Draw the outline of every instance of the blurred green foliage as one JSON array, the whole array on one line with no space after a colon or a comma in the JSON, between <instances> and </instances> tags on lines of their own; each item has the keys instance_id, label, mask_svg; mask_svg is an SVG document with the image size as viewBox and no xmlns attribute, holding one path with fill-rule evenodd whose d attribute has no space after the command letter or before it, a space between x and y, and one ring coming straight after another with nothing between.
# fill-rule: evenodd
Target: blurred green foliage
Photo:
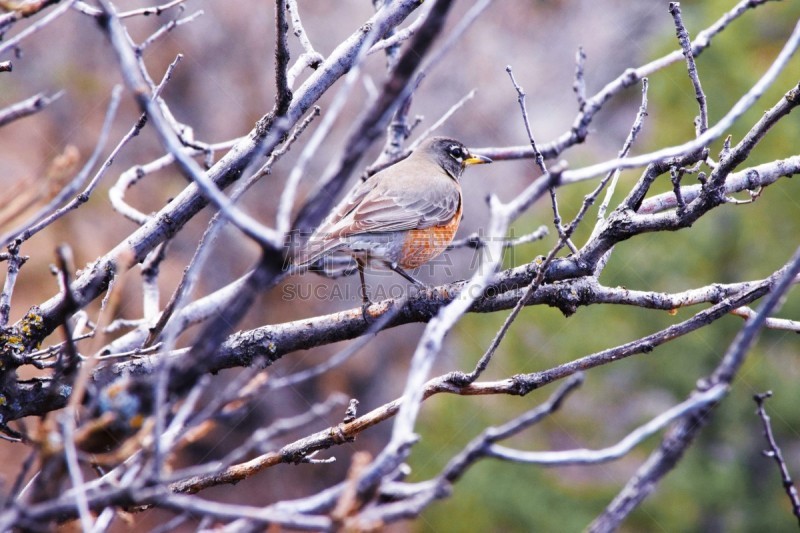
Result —
<instances>
[{"instance_id":1,"label":"blurred green foliage","mask_svg":"<svg viewBox=\"0 0 800 533\"><path fill-rule=\"evenodd\" d=\"M800 477L800 433L798 336L787 332L765 331L739 374L729 397L715 410L713 419L681 462L624 525L624 531L783 531L797 528L774 463L760 455L765 446L752 395L771 388L776 396L767 403L776 435L796 479ZM752 204L722 206L684 231L640 236L618 246L600 280L606 285L674 292L715 282L733 282L766 277L785 262L796 248L800 231L800 184L796 179L777 182ZM586 383L555 416L512 440L508 445L534 450L604 447L613 444L638 425L685 398L699 378L711 372L743 323L732 316L654 350L589 372ZM580 531L612 500L660 439L659 434L620 462L592 467L551 469L485 460L470 469L448 498L431 506L414 526L419 531ZM539 370L644 336L693 315L700 308L682 309L676 315L621 306L582 308L568 319L555 310L538 307L525 310L512 327L487 372L486 380ZM710 124L714 124L758 79L777 54L800 16L800 1L766 5L736 21L696 61L709 104ZM555 388L549 387L525 397L433 398L424 407L420 432L423 438L412 454L413 481L436 475L455 453L487 426L498 425L541 402ZM651 76L649 113L637 152L684 142L693 135L692 121L698 109L683 62ZM450 360L468 370L483 352L507 314L466 316L449 345ZM744 166L749 166L796 154L800 145L800 120L790 115L770 132ZM796 58L760 101L731 130L735 144L769 107L800 80L800 58ZM684 2L683 18L692 36L730 9L732 1ZM594 184L559 191L562 214L568 221ZM514 261L519 264L545 252L555 239L551 235L546 242L518 248ZM537 213L517 222L516 235L552 219L543 202ZM665 37L641 54L644 62L675 49L675 39ZM800 318L800 299L795 294L785 303L781 317ZM619 201L638 175L634 172L624 173L615 200ZM585 223L574 239L580 247L592 227ZM668 179L661 178L652 192L670 190ZM638 106L638 91L627 92L631 108ZM716 160L721 141L711 151Z\"/></svg>"}]
</instances>

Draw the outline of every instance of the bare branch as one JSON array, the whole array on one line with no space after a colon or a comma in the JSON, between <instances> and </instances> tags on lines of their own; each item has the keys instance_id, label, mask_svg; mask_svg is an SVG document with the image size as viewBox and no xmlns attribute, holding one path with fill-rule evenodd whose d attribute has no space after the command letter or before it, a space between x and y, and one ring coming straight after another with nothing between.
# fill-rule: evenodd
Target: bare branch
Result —
<instances>
[{"instance_id":1,"label":"bare branch","mask_svg":"<svg viewBox=\"0 0 800 533\"><path fill-rule=\"evenodd\" d=\"M265 227L235 206L228 197L224 195L211 178L201 169L197 163L186 154L180 141L174 130L168 126L161 109L148 93L146 80L126 32L110 3L105 0L99 0L106 17L104 28L107 32L119 60L124 78L129 89L133 94L142 110L147 113L148 117L158 133L163 144L174 157L181 171L199 187L205 196L217 206L226 218L244 233L264 247L278 250L281 246L282 240L275 230Z\"/></svg>"},{"instance_id":2,"label":"bare branch","mask_svg":"<svg viewBox=\"0 0 800 533\"><path fill-rule=\"evenodd\" d=\"M391 501L367 509L350 520L350 527L362 529L382 523L392 522L402 518L412 518L417 516L436 499L445 497L453 483L459 480L467 470L480 459L491 456L490 449L494 442L507 438L537 423L560 408L566 397L583 382L582 376L574 376L548 398L544 404L540 405L501 427L491 427L486 429L449 462L440 474L433 480L417 484L413 487L404 487L400 484L388 484L383 489L383 495L388 496ZM404 488L411 489L404 492Z\"/></svg>"},{"instance_id":3,"label":"bare branch","mask_svg":"<svg viewBox=\"0 0 800 533\"><path fill-rule=\"evenodd\" d=\"M596 58L609 42L580 34L593 58L590 70L583 46L553 39L576 34L546 27L548 44L562 59L556 79L568 79L579 109L556 109L552 116L573 116L571 127L546 145L534 140L523 88L508 70L517 98L490 90L503 79L489 53L512 53L500 65L519 61L508 41L520 37L508 6L483 17L492 1L371 0L375 12L355 21L348 13L279 0L258 19L207 4L213 19L161 38L200 13L186 17L186 0L161 0L120 13L107 1L36 0L22 4L0 0L0 41L5 54L14 54L14 93L35 94L38 81L73 84L71 79L33 71L70 51L34 43L34 37L73 31L72 20L53 14L72 7L85 30L111 39L102 57L115 59L134 103L132 120L112 134L116 92L89 162L81 169L79 124L100 124L95 90L83 92L29 121L52 146L29 147L34 129L9 143L9 176L22 175L7 192L0 225L28 223L3 237L7 275L0 299L0 434L5 446L32 448L32 454L16 453L19 473L0 509L0 530L49 530L75 519L84 530L103 531L124 514L159 510L164 529L191 518L200 530L255 531L278 527L315 530L371 529L418 516L433 503L465 488L472 465L499 466L492 458L525 464L582 466L620 458L662 433L659 444L589 530L615 530L675 467L725 397L763 327L800 332L800 319L777 308L800 279L800 247L791 260L766 278L717 283L735 264L689 267L675 249L657 246L629 255L671 230L671 246L708 246L713 257L720 236L708 234L711 211L730 203L727 215L746 222L758 209L782 207L774 182L800 173L800 158L775 141L800 99L800 84L792 87L737 141L731 132L795 59L800 27L754 41L760 52L775 54L747 86L739 75L734 106L703 90L695 60L723 30L732 42L745 23L758 24L773 13L791 13L780 27L797 19L787 3L756 11L766 0L742 0L692 40L677 3L659 21L675 28L679 49L660 58L610 75L602 69L647 48ZM500 164L494 181L485 182L489 206L449 248L462 250L440 262L471 271L467 280L455 281L450 270L431 288L378 280L395 297L361 307L350 283L293 277L305 269L288 264L296 231L310 229L324 217L353 173L369 174L404 157L413 137L425 137L474 96L440 106L465 87L480 89L481 108L455 137L482 134L487 146L508 133L496 119L520 109L530 145L472 149L496 159L535 157L539 168ZM559 407L591 369L647 365L648 356L686 357L674 350L727 324L746 319L731 346L705 345L723 355L706 378L685 372L684 395L636 422L621 417L611 446L595 449L525 446L520 436ZM423 415L438 423L444 401L424 402L439 394L489 397L448 400L459 412L476 408L504 422L477 428L464 447L450 445L439 475L413 482L409 465L431 435ZM667 76L648 77L683 60L699 110L695 134L671 147L651 136L652 152L631 156L650 107L654 121L670 116L663 87L647 92ZM274 475L289 476L297 500L269 490L245 506L196 496L200 491L249 478L252 485ZM636 112L625 97L641 81L641 104L615 158L604 160L595 141L614 134L593 119L612 105ZM182 53L158 80L150 74L164 57L145 53L151 44L182 47L192 64L171 98L160 97ZM547 230L537 227L533 205L549 191L557 235L544 255L532 258ZM239 83L242 79L270 53L275 55L275 85ZM370 381L360 366L367 346L385 362L386 341L396 356ZM618 392L595 386L584 403L592 416ZM234 130L256 120L253 130L230 141L211 143L221 122ZM771 252L749 269L774 263L775 236L748 226L740 238L766 237ZM572 206L555 188L598 178ZM461 372L464 329L482 356ZM536 407L518 398L558 381L548 401ZM331 279L355 273L352 257L332 259ZM109 192L112 208L94 195L109 172L120 174ZM230 221L248 238L214 245ZM785 461L776 458L796 515L799 508ZM63 242L47 282L47 242ZM414 128L437 106L442 117L420 135ZM359 162L377 140L384 150L366 170ZM524 362L516 354L520 348L559 352ZM234 64L246 36L260 53ZM23 240L43 228L27 262L20 247ZM26 311L13 307L22 301L42 302L42 289L56 295ZM111 134L120 136L102 164L99 156ZM523 415L505 416L501 408L520 401ZM618 310L640 318L617 329ZM349 472L326 465L352 456ZM287 168L276 164L291 148L298 150ZM411 323L427 324L386 335L383 330ZM303 351L347 340L348 344L308 354ZM636 20L644 30L659 22L648 15ZM469 28L478 34L452 55ZM598 202L598 220L579 230ZM483 39L491 29L503 32L497 43ZM63 42L86 44L85 35L75 33ZM503 341L514 324L521 342ZM724 118L709 126L709 106ZM621 170L642 167L629 183ZM465 315L499 312L491 321ZM436 85L421 84L437 67ZM586 21L584 12L573 11L569 21ZM547 425L535 428L544 440L551 436ZM570 169L569 154L587 166ZM163 290L173 292L166 307L160 301ZM792 217L774 212L789 229ZM315 191L304 178L320 176ZM191 453L209 443L214 453ZM446 273L432 261L430 275ZM233 333L248 313L247 329ZM400 29L412 11L422 14ZM768 435L773 457L781 451ZM303 137L321 111L326 115ZM563 221L559 210L578 212ZM387 61L369 55L384 49ZM712 158L709 142L722 147ZM586 238L580 250L569 240Z\"/></svg>"},{"instance_id":4,"label":"bare branch","mask_svg":"<svg viewBox=\"0 0 800 533\"><path fill-rule=\"evenodd\" d=\"M578 105L579 112L582 112L586 106L586 84L584 70L586 58L586 55L583 47L579 47L576 56L575 79L573 83L573 90L575 93Z\"/></svg>"},{"instance_id":5,"label":"bare branch","mask_svg":"<svg viewBox=\"0 0 800 533\"><path fill-rule=\"evenodd\" d=\"M768 87L773 84L778 75L782 72L800 45L800 23L798 23L793 32L776 58L769 68L747 93L740 98L736 103L716 124L694 139L683 144L664 148L650 153L623 159L615 159L576 170L563 172L562 184L576 183L616 169L636 168L657 162L663 162L670 158L697 151L719 138L760 98Z\"/></svg>"},{"instance_id":6,"label":"bare branch","mask_svg":"<svg viewBox=\"0 0 800 533\"><path fill-rule=\"evenodd\" d=\"M654 451L618 495L596 519L589 527L589 531L607 531L616 528L628 514L650 494L661 479L672 470L687 448L707 422L713 406L682 419L663 439L660 447ZM766 318L777 309L787 290L791 287L800 271L800 247L787 264L773 276L777 282L760 306L756 315L747 321L727 350L724 356L707 380L701 380L698 389L719 385L729 386L732 382L765 322Z\"/></svg>"},{"instance_id":7,"label":"bare branch","mask_svg":"<svg viewBox=\"0 0 800 533\"><path fill-rule=\"evenodd\" d=\"M276 114L281 115L285 114L291 102L292 96L290 83L287 77L288 73L288 65L290 58L289 47L287 36L289 25L286 19L286 15L289 8L287 0L276 0L275 12L276 22L275 69L276 91Z\"/></svg>"},{"instance_id":8,"label":"bare branch","mask_svg":"<svg viewBox=\"0 0 800 533\"><path fill-rule=\"evenodd\" d=\"M573 123L571 129L552 142L539 147L546 160L556 157L569 147L584 141L589 133L589 127L594 117L607 102L623 90L637 83L642 79L684 58L681 50L677 50L640 67L628 69L606 85L597 93L588 99ZM692 45L692 53L695 58L711 45L712 40L733 22L749 10L764 4L771 0L740 0L740 2L705 30L699 32ZM481 148L477 151L495 160L529 158L534 157L534 153L529 146L515 146L500 148ZM613 169L600 170L596 175L603 174Z\"/></svg>"},{"instance_id":9,"label":"bare branch","mask_svg":"<svg viewBox=\"0 0 800 533\"><path fill-rule=\"evenodd\" d=\"M300 18L297 0L287 0L286 7L290 15L293 28L293 33L299 40L304 52L298 59L293 67L287 72L287 84L290 89L302 70L308 67L314 70L318 68L324 59L322 55L316 51L310 41Z\"/></svg>"},{"instance_id":10,"label":"bare branch","mask_svg":"<svg viewBox=\"0 0 800 533\"><path fill-rule=\"evenodd\" d=\"M573 312L581 305L605 303L640 306L646 308L667 310L710 302L724 302L664 332L661 342L674 338L675 333L685 334L707 323L702 321L716 319L735 309L760 297L775 282L772 277L760 281L728 285L717 284L677 294L669 294L603 287L591 279L574 280L564 285L543 284L529 297L528 304L546 304ZM239 332L231 337L214 356L213 369L219 369L246 365L253 356L265 356L272 362L294 351L354 338L364 334L370 328L363 320L360 306L343 312ZM479 298L470 309L475 312L487 312L513 308L524 294L522 289L514 291L515 287L526 288L536 274L524 267L502 272L486 289L485 294L495 296ZM386 327L392 327L416 321L428 321L439 309L465 290L466 282L458 282L410 296ZM138 360L114 364L106 370L113 375L124 373L149 373L158 359L142 358ZM386 314L395 314L394 310L401 302L388 300L371 305L366 311L372 319L378 320ZM637 346L652 350L656 338L645 338ZM631 347L622 346L620 350L607 354L607 359L612 360ZM565 295L582 295L583 300L568 300Z\"/></svg>"},{"instance_id":11,"label":"bare branch","mask_svg":"<svg viewBox=\"0 0 800 533\"><path fill-rule=\"evenodd\" d=\"M139 16L160 16L166 11L174 7L178 6L183 9L182 4L187 0L173 0L160 5L151 7L147 7L121 12L118 15L120 19L124 19ZM85 14L99 18L102 14L101 10L89 5L82 1L77 1L75 8Z\"/></svg>"},{"instance_id":12,"label":"bare branch","mask_svg":"<svg viewBox=\"0 0 800 533\"><path fill-rule=\"evenodd\" d=\"M492 457L514 462L552 466L601 464L622 458L645 440L671 423L694 412L708 408L720 400L727 392L727 386L718 385L710 389L691 396L683 402L663 412L647 423L637 428L617 443L609 447L596 450L581 449L558 451L546 451L536 452L516 450L492 443L487 452Z\"/></svg>"},{"instance_id":13,"label":"bare branch","mask_svg":"<svg viewBox=\"0 0 800 533\"><path fill-rule=\"evenodd\" d=\"M767 329L773 329L800 333L800 321L775 318L767 318L764 323L764 327ZM754 310L749 307L742 307L732 311L732 314L747 319L753 318L756 314Z\"/></svg>"}]
</instances>

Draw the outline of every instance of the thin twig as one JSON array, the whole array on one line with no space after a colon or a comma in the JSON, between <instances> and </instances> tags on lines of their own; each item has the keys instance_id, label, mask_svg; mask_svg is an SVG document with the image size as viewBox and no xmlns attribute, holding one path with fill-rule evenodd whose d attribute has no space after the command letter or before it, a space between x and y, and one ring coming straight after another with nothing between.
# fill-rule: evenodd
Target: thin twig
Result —
<instances>
[{"instance_id":1,"label":"thin twig","mask_svg":"<svg viewBox=\"0 0 800 533\"><path fill-rule=\"evenodd\" d=\"M531 232L519 237L507 237L502 239L504 247L507 249L537 241L542 239L548 235L548 230L547 226L543 225ZM462 248L466 248L479 249L485 247L487 243L485 236L480 232L470 234L464 238L452 241L450 245L448 245L447 250Z\"/></svg>"},{"instance_id":2,"label":"thin twig","mask_svg":"<svg viewBox=\"0 0 800 533\"><path fill-rule=\"evenodd\" d=\"M237 447L223 458L210 464L191 467L171 473L167 480L173 482L171 488L174 492L185 493L195 493L206 488L220 484L233 483L254 475L260 471L260 465L254 461L238 464L236 463L255 450L260 450L272 446L272 441L290 431L306 426L310 423L328 414L335 408L340 408L347 403L347 398L340 394L333 394L324 402L312 405L305 413L276 421L268 427L256 430L244 443ZM298 457L296 462L302 461Z\"/></svg>"},{"instance_id":3,"label":"thin twig","mask_svg":"<svg viewBox=\"0 0 800 533\"><path fill-rule=\"evenodd\" d=\"M271 173L272 168L276 161L288 152L300 136L321 113L320 106L314 106L312 110L292 131L286 140L278 147L273 150L264 165L248 179L248 188L258 180Z\"/></svg>"},{"instance_id":4,"label":"thin twig","mask_svg":"<svg viewBox=\"0 0 800 533\"><path fill-rule=\"evenodd\" d=\"M606 463L624 457L645 440L674 421L710 406L719 401L727 393L727 387L723 385L718 385L710 389L691 396L681 403L663 412L645 424L635 429L614 445L605 448L593 450L587 449L578 449L558 451L521 451L494 444L489 448L488 453L493 457L519 463L536 464L550 466L585 465Z\"/></svg>"},{"instance_id":5,"label":"thin twig","mask_svg":"<svg viewBox=\"0 0 800 533\"><path fill-rule=\"evenodd\" d=\"M325 59L319 52L315 50L309 39L306 31L301 21L297 4L297 0L286 0L286 8L290 15L293 29L293 33L298 39L304 51L300 56L293 67L288 71L287 78L287 84L289 88L293 87L295 81L303 69L307 67L316 70Z\"/></svg>"},{"instance_id":6,"label":"thin twig","mask_svg":"<svg viewBox=\"0 0 800 533\"><path fill-rule=\"evenodd\" d=\"M567 397L584 383L584 374L576 374L567 380L550 396L546 402L530 410L498 427L489 427L469 443L462 452L451 460L440 475L441 478L451 483L455 481L465 472L466 468L474 459L473 455L481 455L499 457L497 442L508 439L535 425L560 408Z\"/></svg>"},{"instance_id":7,"label":"thin twig","mask_svg":"<svg viewBox=\"0 0 800 533\"><path fill-rule=\"evenodd\" d=\"M388 48L394 47L413 36L424 23L428 15L429 11L423 11L413 22L406 27L396 32L392 35L375 43L370 49L368 54L372 54Z\"/></svg>"},{"instance_id":8,"label":"thin twig","mask_svg":"<svg viewBox=\"0 0 800 533\"><path fill-rule=\"evenodd\" d=\"M168 153L155 160L141 165L137 165L121 173L117 181L109 190L109 199L113 208L128 219L142 226L150 220L150 216L140 212L125 202L125 192L146 176L168 167L174 163L175 158L172 154ZM210 151L227 150L243 139L239 138L210 145ZM188 153L192 156L197 156L205 151L195 148L189 148Z\"/></svg>"},{"instance_id":9,"label":"thin twig","mask_svg":"<svg viewBox=\"0 0 800 533\"><path fill-rule=\"evenodd\" d=\"M548 170L542 154L537 147L532 131L528 114L526 102L526 94L523 89L517 82L510 65L505 69L517 94L517 98L529 142L534 154L535 163L539 168L543 175L548 175ZM555 183L550 183L548 188L551 200L551 206L553 214L553 222L559 237L570 249L572 253L576 253L577 249L570 239L565 233L565 229L562 224L562 219L559 210L555 188Z\"/></svg>"},{"instance_id":10,"label":"thin twig","mask_svg":"<svg viewBox=\"0 0 800 533\"><path fill-rule=\"evenodd\" d=\"M768 317L763 324L766 329L771 329L796 332L800 334L800 321ZM751 308L745 306L732 311L731 314L747 319L753 318L755 315L755 311Z\"/></svg>"},{"instance_id":11,"label":"thin twig","mask_svg":"<svg viewBox=\"0 0 800 533\"><path fill-rule=\"evenodd\" d=\"M762 422L764 430L764 435L768 443L769 449L763 452L765 457L774 459L778 466L780 472L782 484L791 504L793 513L800 523L800 498L796 487L792 479L785 461L773 433L770 418L765 409L765 403L768 398L772 397L772 391L753 395L757 406L757 413Z\"/></svg>"},{"instance_id":12,"label":"thin twig","mask_svg":"<svg viewBox=\"0 0 800 533\"><path fill-rule=\"evenodd\" d=\"M185 0L173 0L157 6L147 7L121 12L117 15L122 19L138 16L152 16L150 15L160 16L166 11L187 1ZM102 15L102 11L82 1L78 1L75 8L87 15L98 17ZM183 5L179 7L183 10Z\"/></svg>"},{"instance_id":13,"label":"thin twig","mask_svg":"<svg viewBox=\"0 0 800 533\"><path fill-rule=\"evenodd\" d=\"M677 37L683 51L683 54L686 60L688 73L693 85L700 112L698 123L696 125L696 132L698 136L705 132L708 128L708 121L707 100L699 79L689 34L682 20L680 6L679 2L670 2L669 7L669 11L673 18L676 27Z\"/></svg>"},{"instance_id":14,"label":"thin twig","mask_svg":"<svg viewBox=\"0 0 800 533\"><path fill-rule=\"evenodd\" d=\"M618 154L619 159L625 157L629 152L644 123L644 119L647 115L648 97L648 78L642 78L642 100L635 120L621 150ZM603 200L598 208L597 221L589 240L592 240L600 234L606 215L607 210L617 186L620 174L620 170L617 169L609 173L601 183L610 181Z\"/></svg>"},{"instance_id":15,"label":"thin twig","mask_svg":"<svg viewBox=\"0 0 800 533\"><path fill-rule=\"evenodd\" d=\"M0 128L14 121L34 114L40 111L61 97L65 93L61 91L51 96L47 96L43 93L40 93L20 102L9 106L0 110ZM8 70L10 72L10 65Z\"/></svg>"},{"instance_id":16,"label":"thin twig","mask_svg":"<svg viewBox=\"0 0 800 533\"><path fill-rule=\"evenodd\" d=\"M64 450L64 455L68 469L69 474L75 494L75 498L82 529L88 532L92 531L94 527L94 522L90 512L88 501L84 485L84 480L78 460L75 442L75 429L74 414L70 408L61 414L61 426Z\"/></svg>"},{"instance_id":17,"label":"thin twig","mask_svg":"<svg viewBox=\"0 0 800 533\"><path fill-rule=\"evenodd\" d=\"M576 96L579 112L583 112L586 106L586 84L584 71L586 58L586 54L583 47L579 47L576 53L575 65L575 79L573 83L573 90Z\"/></svg>"},{"instance_id":18,"label":"thin twig","mask_svg":"<svg viewBox=\"0 0 800 533\"><path fill-rule=\"evenodd\" d=\"M536 142L533 136L526 104L526 93L516 80L511 66L507 65L505 69L516 92L518 104L521 112L526 133L528 137L528 141L533 151L535 162L542 174L547 174L548 170L541 152L538 150ZM559 233L561 232L559 227Z\"/></svg>"},{"instance_id":19,"label":"thin twig","mask_svg":"<svg viewBox=\"0 0 800 533\"><path fill-rule=\"evenodd\" d=\"M180 26L191 22L205 13L201 10L180 19L174 19L161 26L158 30L151 35L136 47L136 53L141 57L144 51L157 41L158 39L163 37L170 32Z\"/></svg>"},{"instance_id":20,"label":"thin twig","mask_svg":"<svg viewBox=\"0 0 800 533\"><path fill-rule=\"evenodd\" d=\"M473 89L454 104L437 120L429 127L417 136L417 140L410 144L408 148L409 153L417 147L435 131L440 127L454 114L476 95L476 90Z\"/></svg>"}]
</instances>

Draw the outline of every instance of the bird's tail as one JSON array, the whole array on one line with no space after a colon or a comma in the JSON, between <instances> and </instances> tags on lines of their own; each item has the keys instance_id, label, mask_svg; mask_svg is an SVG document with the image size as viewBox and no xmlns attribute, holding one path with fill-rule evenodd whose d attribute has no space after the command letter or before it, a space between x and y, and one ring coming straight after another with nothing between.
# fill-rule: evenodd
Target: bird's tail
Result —
<instances>
[{"instance_id":1,"label":"bird's tail","mask_svg":"<svg viewBox=\"0 0 800 533\"><path fill-rule=\"evenodd\" d=\"M289 255L289 270L294 271L305 270L312 266L315 262L332 253L343 245L340 240L321 239L314 235L308 241L295 249L293 253Z\"/></svg>"}]
</instances>

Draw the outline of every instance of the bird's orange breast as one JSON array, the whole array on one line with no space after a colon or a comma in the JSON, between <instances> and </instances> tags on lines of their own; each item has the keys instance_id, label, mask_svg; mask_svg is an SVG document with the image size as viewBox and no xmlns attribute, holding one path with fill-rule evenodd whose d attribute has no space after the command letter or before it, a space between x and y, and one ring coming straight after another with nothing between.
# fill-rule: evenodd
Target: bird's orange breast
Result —
<instances>
[{"instance_id":1,"label":"bird's orange breast","mask_svg":"<svg viewBox=\"0 0 800 533\"><path fill-rule=\"evenodd\" d=\"M405 269L412 269L428 262L443 252L452 241L456 233L462 217L462 207L460 202L455 214L447 223L426 228L409 230L404 240L399 262L399 266Z\"/></svg>"}]
</instances>

